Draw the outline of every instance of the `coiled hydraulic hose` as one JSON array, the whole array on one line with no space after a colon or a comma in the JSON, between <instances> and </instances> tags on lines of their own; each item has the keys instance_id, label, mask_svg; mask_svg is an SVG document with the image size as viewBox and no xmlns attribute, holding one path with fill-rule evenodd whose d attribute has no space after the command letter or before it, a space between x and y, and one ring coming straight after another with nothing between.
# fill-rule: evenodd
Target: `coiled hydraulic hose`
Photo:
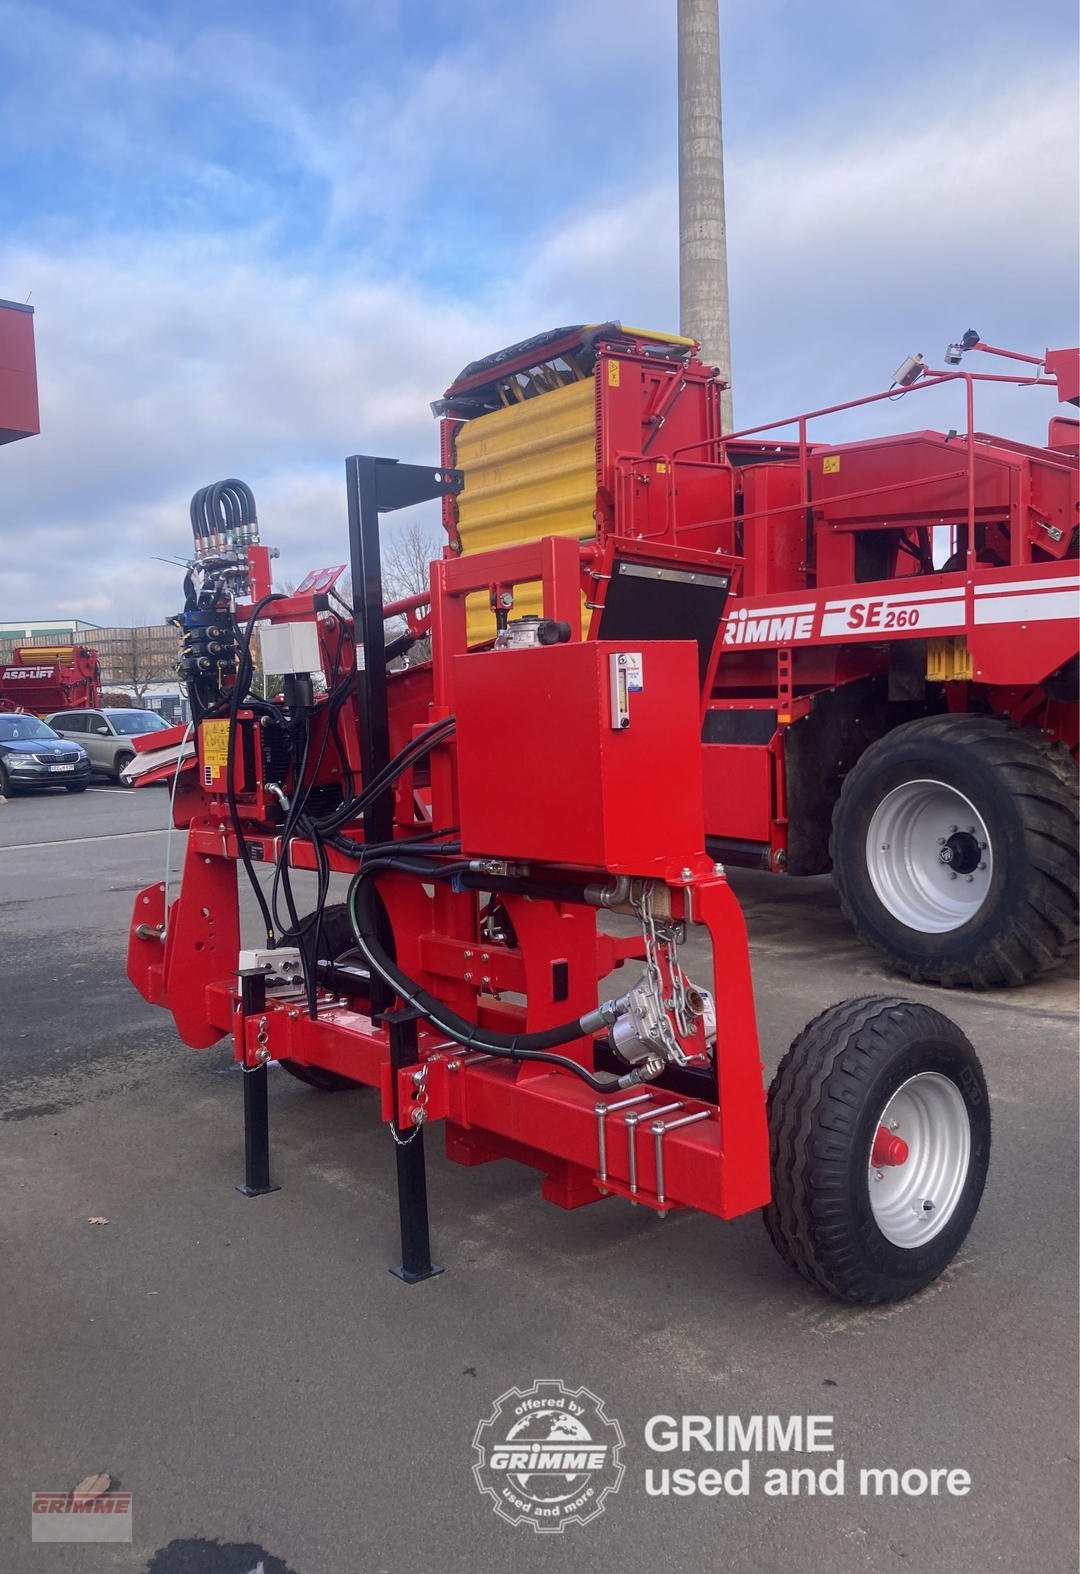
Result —
<instances>
[{"instance_id":1,"label":"coiled hydraulic hose","mask_svg":"<svg viewBox=\"0 0 1080 1574\"><path fill-rule=\"evenodd\" d=\"M520 1061L540 1061L570 1070L595 1091L605 1093L635 1084L649 1074L648 1066L640 1066L624 1076L595 1075L571 1059L549 1053L552 1049L609 1028L616 1014L614 1005L602 1006L571 1021L534 1033L506 1034L487 1029L457 1014L407 976L382 947L378 933L379 918L374 877L379 870L412 874L424 880L449 878L470 866L460 861L444 863L400 857L374 859L357 873L349 890L348 908L358 946L376 973L405 1001L421 1012L439 1032L468 1049Z\"/></svg>"},{"instance_id":2,"label":"coiled hydraulic hose","mask_svg":"<svg viewBox=\"0 0 1080 1574\"><path fill-rule=\"evenodd\" d=\"M190 500L190 519L197 548L204 550L214 542L238 545L257 540L257 521L255 501L250 486L235 478L229 478L199 489Z\"/></svg>"}]
</instances>

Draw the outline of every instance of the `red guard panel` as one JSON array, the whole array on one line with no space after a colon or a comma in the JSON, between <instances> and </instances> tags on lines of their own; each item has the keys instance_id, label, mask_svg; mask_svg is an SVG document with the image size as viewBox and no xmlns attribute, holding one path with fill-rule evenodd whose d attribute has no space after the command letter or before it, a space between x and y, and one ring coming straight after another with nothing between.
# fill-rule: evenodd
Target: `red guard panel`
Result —
<instances>
[{"instance_id":1,"label":"red guard panel","mask_svg":"<svg viewBox=\"0 0 1080 1574\"><path fill-rule=\"evenodd\" d=\"M604 641L469 654L455 658L453 677L462 845L467 853L606 868L615 873L643 875L685 865L704 850L697 646L689 642L643 642L637 646ZM613 726L611 657L640 656L641 687L627 694L628 726Z\"/></svg>"},{"instance_id":2,"label":"red guard panel","mask_svg":"<svg viewBox=\"0 0 1080 1574\"><path fill-rule=\"evenodd\" d=\"M38 433L40 429L32 307L0 300L0 444Z\"/></svg>"}]
</instances>

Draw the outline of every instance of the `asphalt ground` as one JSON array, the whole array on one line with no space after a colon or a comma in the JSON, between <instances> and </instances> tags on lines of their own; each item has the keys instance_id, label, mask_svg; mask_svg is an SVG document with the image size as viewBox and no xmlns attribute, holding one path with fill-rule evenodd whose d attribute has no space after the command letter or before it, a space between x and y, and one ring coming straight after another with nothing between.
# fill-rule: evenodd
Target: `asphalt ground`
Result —
<instances>
[{"instance_id":1,"label":"asphalt ground","mask_svg":"<svg viewBox=\"0 0 1080 1574\"><path fill-rule=\"evenodd\" d=\"M381 1570L705 1570L955 1574L1076 1568L1077 1142L1076 1001L1073 979L1061 976L1017 994L946 994L887 977L846 931L829 884L733 873L750 924L763 1055L769 1074L792 1036L819 1009L850 994L887 992L929 1001L953 1015L972 1039L988 1072L995 1143L984 1206L956 1263L935 1285L908 1303L868 1313L829 1301L794 1277L775 1254L756 1215L728 1224L684 1212L663 1220L614 1200L568 1213L542 1202L535 1173L507 1162L466 1170L446 1162L434 1128L428 1139L433 1244L445 1274L411 1289L385 1271L398 1255L392 1146L370 1093L323 1095L271 1072L273 1196L242 1198L241 1082L225 1045L199 1055L179 1045L167 1016L142 1002L124 978L125 932L134 891L163 875L165 793L98 788L0 803L0 1197L2 1376L0 1404L0 1571L144 1571L185 1574L361 1574ZM623 1427L625 1476L596 1521L544 1536L500 1521L472 1478L474 1432L502 1394L540 1378L591 1389ZM643 1436L651 1415L833 1416L834 1455L754 1455L748 1496L650 1497L646 1469L732 1467L742 1454L653 1454ZM65 1489L101 1470L134 1495L131 1546L31 1545L31 1491ZM972 1481L967 1496L865 1497L856 1490L859 1467L965 1469ZM770 1465L831 1466L845 1459L845 1494L768 1498L762 1480Z\"/></svg>"}]
</instances>

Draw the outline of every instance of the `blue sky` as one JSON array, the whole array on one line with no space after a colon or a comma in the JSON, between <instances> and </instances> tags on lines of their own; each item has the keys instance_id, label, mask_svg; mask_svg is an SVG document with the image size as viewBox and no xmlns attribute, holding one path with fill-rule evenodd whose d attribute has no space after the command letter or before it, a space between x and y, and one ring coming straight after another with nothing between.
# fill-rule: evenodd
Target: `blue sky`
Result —
<instances>
[{"instance_id":1,"label":"blue sky","mask_svg":"<svg viewBox=\"0 0 1080 1574\"><path fill-rule=\"evenodd\" d=\"M437 439L426 406L467 359L557 322L606 319L677 326L675 0L557 0L516 8L492 0L204 4L0 2L0 296L33 302L37 315L44 434L0 452L1 613L144 621L174 609L173 571L152 559L187 550L186 499L204 481L239 473L255 487L265 537L283 545L285 573L340 557L343 455L359 449L434 461ZM1077 315L1077 39L1073 5L947 2L894 5L721 0L736 416L741 425L877 388L910 350L934 355L968 326L1025 350L1075 340ZM1051 410L1031 394L1016 407L998 399L981 423L1037 439ZM874 420L913 424L906 402ZM916 423L957 424L952 410Z\"/></svg>"}]
</instances>

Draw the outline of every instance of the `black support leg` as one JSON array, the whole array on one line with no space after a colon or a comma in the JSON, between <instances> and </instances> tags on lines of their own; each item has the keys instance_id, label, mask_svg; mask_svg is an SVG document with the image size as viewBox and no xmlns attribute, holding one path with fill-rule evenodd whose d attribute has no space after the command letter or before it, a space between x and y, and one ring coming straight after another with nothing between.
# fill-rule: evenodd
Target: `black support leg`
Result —
<instances>
[{"instance_id":1,"label":"black support leg","mask_svg":"<svg viewBox=\"0 0 1080 1574\"><path fill-rule=\"evenodd\" d=\"M415 1284L443 1272L443 1268L431 1262L423 1128L415 1127L403 1134L396 1120L400 1144L395 1146L401 1247L401 1264L388 1270L408 1284ZM390 1037L390 1062L396 1090L398 1070L418 1063L416 1013L408 1008L385 1015Z\"/></svg>"},{"instance_id":2,"label":"black support leg","mask_svg":"<svg viewBox=\"0 0 1080 1574\"><path fill-rule=\"evenodd\" d=\"M264 1063L251 1071L243 1067L245 1170L245 1181L236 1189L248 1197L260 1196L281 1188L270 1180L269 1165L268 1096L267 1090L268 1068ZM265 1006L265 977L260 974L242 974L241 979L241 1032L247 1018L262 1011Z\"/></svg>"}]
</instances>

